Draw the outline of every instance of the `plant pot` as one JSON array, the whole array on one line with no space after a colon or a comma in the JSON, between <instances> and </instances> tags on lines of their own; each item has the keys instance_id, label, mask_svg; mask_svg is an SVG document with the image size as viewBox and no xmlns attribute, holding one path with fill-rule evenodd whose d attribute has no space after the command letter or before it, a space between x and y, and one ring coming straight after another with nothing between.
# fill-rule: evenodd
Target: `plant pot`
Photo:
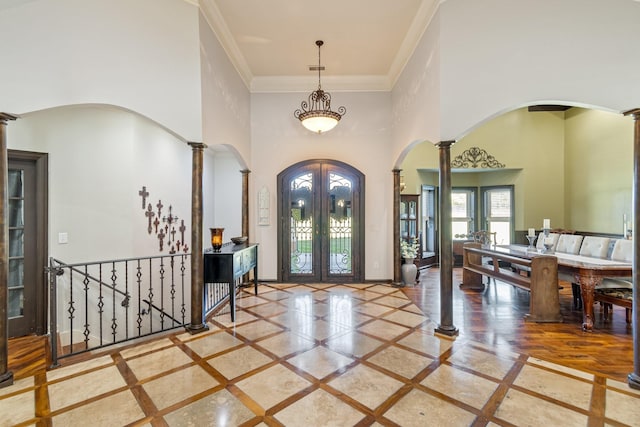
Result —
<instances>
[{"instance_id":1,"label":"plant pot","mask_svg":"<svg viewBox=\"0 0 640 427\"><path fill-rule=\"evenodd\" d=\"M402 280L405 285L415 285L417 277L417 268L415 264L413 258L404 258L405 263L401 267Z\"/></svg>"}]
</instances>

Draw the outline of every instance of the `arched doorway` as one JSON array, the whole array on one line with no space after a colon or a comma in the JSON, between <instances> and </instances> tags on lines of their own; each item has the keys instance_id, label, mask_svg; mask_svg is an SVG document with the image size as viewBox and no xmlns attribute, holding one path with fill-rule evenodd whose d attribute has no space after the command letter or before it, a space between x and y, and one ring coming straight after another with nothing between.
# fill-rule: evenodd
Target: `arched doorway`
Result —
<instances>
[{"instance_id":1,"label":"arched doorway","mask_svg":"<svg viewBox=\"0 0 640 427\"><path fill-rule=\"evenodd\" d=\"M336 282L345 283L362 281L364 268L364 175L356 169L342 162L331 160L308 160L291 166L278 174L278 264L279 280L286 282Z\"/></svg>"}]
</instances>

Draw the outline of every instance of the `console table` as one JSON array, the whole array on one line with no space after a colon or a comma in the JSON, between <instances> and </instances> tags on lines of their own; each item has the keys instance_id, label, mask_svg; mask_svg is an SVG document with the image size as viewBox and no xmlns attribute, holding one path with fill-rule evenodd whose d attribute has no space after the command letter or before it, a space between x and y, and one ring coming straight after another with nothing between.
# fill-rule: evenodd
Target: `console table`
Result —
<instances>
[{"instance_id":1,"label":"console table","mask_svg":"<svg viewBox=\"0 0 640 427\"><path fill-rule=\"evenodd\" d=\"M218 251L209 248L204 251L203 267L204 279L204 308L205 318L224 303L229 296L231 322L235 322L236 292L237 284L243 275L253 270L253 279L255 296L258 291L258 244L246 243L241 245L226 244Z\"/></svg>"}]
</instances>

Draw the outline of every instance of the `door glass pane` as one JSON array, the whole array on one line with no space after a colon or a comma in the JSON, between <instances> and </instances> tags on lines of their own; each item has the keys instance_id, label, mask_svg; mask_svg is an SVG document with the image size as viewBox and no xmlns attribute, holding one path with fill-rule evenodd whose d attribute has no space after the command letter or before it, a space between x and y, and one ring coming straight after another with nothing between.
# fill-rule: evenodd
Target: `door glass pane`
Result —
<instances>
[{"instance_id":1,"label":"door glass pane","mask_svg":"<svg viewBox=\"0 0 640 427\"><path fill-rule=\"evenodd\" d=\"M16 259L9 259L9 263L8 280L9 287L22 286L24 285L24 259L20 258Z\"/></svg>"},{"instance_id":2,"label":"door glass pane","mask_svg":"<svg viewBox=\"0 0 640 427\"><path fill-rule=\"evenodd\" d=\"M24 311L24 296L23 287L17 288L8 288L8 318L13 318L22 316Z\"/></svg>"},{"instance_id":3,"label":"door glass pane","mask_svg":"<svg viewBox=\"0 0 640 427\"><path fill-rule=\"evenodd\" d=\"M9 195L8 206L9 250L8 285L8 318L21 317L24 313L24 202L24 171L20 169L10 169L8 172L8 191Z\"/></svg>"},{"instance_id":4,"label":"door glass pane","mask_svg":"<svg viewBox=\"0 0 640 427\"><path fill-rule=\"evenodd\" d=\"M15 229L9 230L9 257L22 257L24 252L24 241L23 239L24 231L21 227L20 229Z\"/></svg>"},{"instance_id":5,"label":"door glass pane","mask_svg":"<svg viewBox=\"0 0 640 427\"><path fill-rule=\"evenodd\" d=\"M305 173L295 178L290 181L290 258L291 260L290 273L295 274L313 274L313 196L313 178L312 173Z\"/></svg>"},{"instance_id":6,"label":"door glass pane","mask_svg":"<svg viewBox=\"0 0 640 427\"><path fill-rule=\"evenodd\" d=\"M329 198L328 202L329 214L329 274L352 274L352 229L353 225L352 218L352 203L353 197L351 180L341 175L334 173L329 173Z\"/></svg>"},{"instance_id":7,"label":"door glass pane","mask_svg":"<svg viewBox=\"0 0 640 427\"><path fill-rule=\"evenodd\" d=\"M24 171L18 169L8 170L8 196L11 198L23 198L23 175Z\"/></svg>"},{"instance_id":8,"label":"door glass pane","mask_svg":"<svg viewBox=\"0 0 640 427\"><path fill-rule=\"evenodd\" d=\"M8 210L9 208L8 217L8 227L23 227L24 225L23 205L24 201L21 199L9 199L8 204Z\"/></svg>"}]
</instances>

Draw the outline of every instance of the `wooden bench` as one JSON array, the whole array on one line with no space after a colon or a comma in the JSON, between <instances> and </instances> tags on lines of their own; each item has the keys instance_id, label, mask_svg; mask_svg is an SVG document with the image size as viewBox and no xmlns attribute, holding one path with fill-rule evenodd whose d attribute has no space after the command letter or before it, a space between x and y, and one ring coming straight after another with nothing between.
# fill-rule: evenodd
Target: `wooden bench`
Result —
<instances>
[{"instance_id":1,"label":"wooden bench","mask_svg":"<svg viewBox=\"0 0 640 427\"><path fill-rule=\"evenodd\" d=\"M527 321L540 322L562 322L563 318L560 312L558 278L558 266L556 257L545 255L537 255L531 258L522 258L496 252L488 248L483 248L480 243L470 242L463 245L463 282L460 286L460 289L483 290L482 276L488 276L531 292L529 313L526 318ZM526 276L518 273L510 268L503 268L506 264L523 267L530 271L530 275Z\"/></svg>"}]
</instances>

